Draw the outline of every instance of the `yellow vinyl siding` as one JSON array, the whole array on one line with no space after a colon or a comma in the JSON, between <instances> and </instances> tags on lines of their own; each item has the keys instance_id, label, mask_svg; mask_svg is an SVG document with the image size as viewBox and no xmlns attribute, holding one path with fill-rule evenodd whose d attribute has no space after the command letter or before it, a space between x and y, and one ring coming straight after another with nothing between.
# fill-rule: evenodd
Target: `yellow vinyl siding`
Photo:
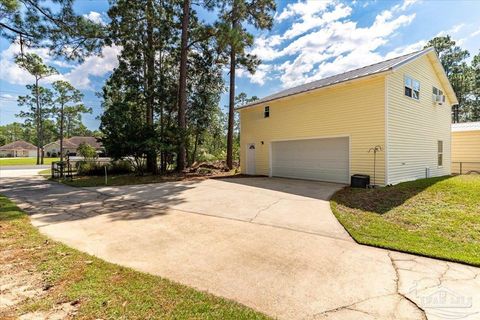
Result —
<instances>
[{"instance_id":1,"label":"yellow vinyl siding","mask_svg":"<svg viewBox=\"0 0 480 320\"><path fill-rule=\"evenodd\" d=\"M425 168L429 166L431 176L438 176L450 174L451 159L450 155L451 145L450 129L451 121L451 104L447 97L446 102L441 106L433 103L432 90L433 85L446 93L446 89L440 84L439 77L432 65L431 59L435 58L433 51L401 67L387 77L387 150L388 182L393 184L401 182L425 177L426 172ZM405 75L420 81L420 100L415 100L404 95L404 79ZM437 163L437 148L439 140L443 141L443 166L439 167Z\"/></svg>"},{"instance_id":2,"label":"yellow vinyl siding","mask_svg":"<svg viewBox=\"0 0 480 320\"><path fill-rule=\"evenodd\" d=\"M452 132L452 172L459 173L459 166L458 162L462 162L462 173L464 173L473 170L480 170L480 130L474 130L470 131Z\"/></svg>"},{"instance_id":3,"label":"yellow vinyl siding","mask_svg":"<svg viewBox=\"0 0 480 320\"><path fill-rule=\"evenodd\" d=\"M346 136L350 137L350 174L360 173L373 175L373 154L368 152L369 148L378 145L385 146L385 77L380 75L373 78L359 80L320 89L263 104L258 106L240 110L241 124L241 161L242 173L245 173L246 151L246 144L255 143L256 147L255 154L256 174L265 175L270 175L270 141ZM385 169L384 152L380 152L377 156L377 183L384 184ZM270 118L264 118L263 112L266 105L270 106Z\"/></svg>"}]
</instances>

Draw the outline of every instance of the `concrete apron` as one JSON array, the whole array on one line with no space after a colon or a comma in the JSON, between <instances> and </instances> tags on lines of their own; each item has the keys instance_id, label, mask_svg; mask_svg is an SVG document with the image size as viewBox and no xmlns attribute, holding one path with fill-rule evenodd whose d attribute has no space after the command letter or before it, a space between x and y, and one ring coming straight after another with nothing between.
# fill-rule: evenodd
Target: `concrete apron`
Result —
<instances>
[{"instance_id":1,"label":"concrete apron","mask_svg":"<svg viewBox=\"0 0 480 320\"><path fill-rule=\"evenodd\" d=\"M480 315L480 269L472 267L357 245L352 241L280 227L271 226L171 209L168 204L162 205L135 201L90 190L71 188L35 178L2 180L0 192L12 198L32 216L32 223L48 236L106 260L171 279L192 287L234 300L279 319L420 319L440 319L447 318L478 319ZM170 188L192 187L188 184L173 183ZM170 201L179 203L179 198Z\"/></svg>"}]
</instances>

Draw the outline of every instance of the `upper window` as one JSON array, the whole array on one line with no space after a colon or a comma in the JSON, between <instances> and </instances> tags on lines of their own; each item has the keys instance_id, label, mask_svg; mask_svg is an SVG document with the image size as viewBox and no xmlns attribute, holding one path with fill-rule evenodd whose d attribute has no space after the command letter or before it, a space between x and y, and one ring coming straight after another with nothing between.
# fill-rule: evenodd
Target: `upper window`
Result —
<instances>
[{"instance_id":1,"label":"upper window","mask_svg":"<svg viewBox=\"0 0 480 320\"><path fill-rule=\"evenodd\" d=\"M420 83L419 81L407 76L405 76L404 87L404 91L405 95L409 97L414 99L419 100L420 92Z\"/></svg>"},{"instance_id":2,"label":"upper window","mask_svg":"<svg viewBox=\"0 0 480 320\"><path fill-rule=\"evenodd\" d=\"M437 150L437 162L438 166L443 166L443 141L438 141Z\"/></svg>"},{"instance_id":3,"label":"upper window","mask_svg":"<svg viewBox=\"0 0 480 320\"><path fill-rule=\"evenodd\" d=\"M264 118L268 118L270 114L269 110L269 106L265 106L264 111Z\"/></svg>"},{"instance_id":4,"label":"upper window","mask_svg":"<svg viewBox=\"0 0 480 320\"><path fill-rule=\"evenodd\" d=\"M444 102L444 100L443 91L435 87L433 87L432 91L433 95L432 97L434 102ZM439 95L441 100L438 100L439 98L438 99Z\"/></svg>"}]
</instances>

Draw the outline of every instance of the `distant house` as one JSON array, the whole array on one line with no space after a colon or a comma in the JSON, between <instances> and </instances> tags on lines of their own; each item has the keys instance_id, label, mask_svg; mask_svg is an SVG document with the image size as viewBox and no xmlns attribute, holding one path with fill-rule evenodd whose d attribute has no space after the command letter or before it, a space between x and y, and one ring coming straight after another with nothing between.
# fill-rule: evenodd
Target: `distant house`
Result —
<instances>
[{"instance_id":1,"label":"distant house","mask_svg":"<svg viewBox=\"0 0 480 320\"><path fill-rule=\"evenodd\" d=\"M13 142L0 147L0 157L36 157L36 151L37 147L32 144L22 140L18 140L18 141Z\"/></svg>"},{"instance_id":2,"label":"distant house","mask_svg":"<svg viewBox=\"0 0 480 320\"><path fill-rule=\"evenodd\" d=\"M452 173L466 173L474 171L480 172L480 122L471 122L469 123L458 123L452 124Z\"/></svg>"},{"instance_id":3,"label":"distant house","mask_svg":"<svg viewBox=\"0 0 480 320\"><path fill-rule=\"evenodd\" d=\"M96 149L97 153L102 153L104 150L102 144L94 137L87 137L75 136L70 138L63 140L63 144L64 154L75 155L77 154L77 150L81 143L85 143L91 146ZM60 155L60 141L58 140L47 144L43 147L45 156L48 157L56 157Z\"/></svg>"}]
</instances>

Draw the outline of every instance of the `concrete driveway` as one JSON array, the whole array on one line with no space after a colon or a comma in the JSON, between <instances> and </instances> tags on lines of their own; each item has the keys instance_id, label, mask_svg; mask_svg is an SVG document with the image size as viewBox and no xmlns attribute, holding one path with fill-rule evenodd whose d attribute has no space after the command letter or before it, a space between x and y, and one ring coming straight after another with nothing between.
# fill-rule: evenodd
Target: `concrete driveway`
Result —
<instances>
[{"instance_id":1,"label":"concrete driveway","mask_svg":"<svg viewBox=\"0 0 480 320\"><path fill-rule=\"evenodd\" d=\"M178 211L219 217L307 232L347 240L353 241L345 230L330 211L329 198L345 185L301 180L274 178L259 178L232 178L204 180L200 182L180 183L170 183L96 188L92 189L109 196L114 196L129 201L135 201L155 205L161 204L161 206Z\"/></svg>"},{"instance_id":2,"label":"concrete driveway","mask_svg":"<svg viewBox=\"0 0 480 320\"><path fill-rule=\"evenodd\" d=\"M190 286L232 299L279 319L426 319L440 319L449 318L476 319L480 317L480 269L453 263L418 257L359 245L352 241L334 219L327 204L327 198L340 186L321 183L279 179L248 178L181 182L112 188L78 189L48 182L40 178L11 178L2 180L0 192L11 197L32 215L32 222L44 233L55 239L109 261L168 278Z\"/></svg>"}]
</instances>

